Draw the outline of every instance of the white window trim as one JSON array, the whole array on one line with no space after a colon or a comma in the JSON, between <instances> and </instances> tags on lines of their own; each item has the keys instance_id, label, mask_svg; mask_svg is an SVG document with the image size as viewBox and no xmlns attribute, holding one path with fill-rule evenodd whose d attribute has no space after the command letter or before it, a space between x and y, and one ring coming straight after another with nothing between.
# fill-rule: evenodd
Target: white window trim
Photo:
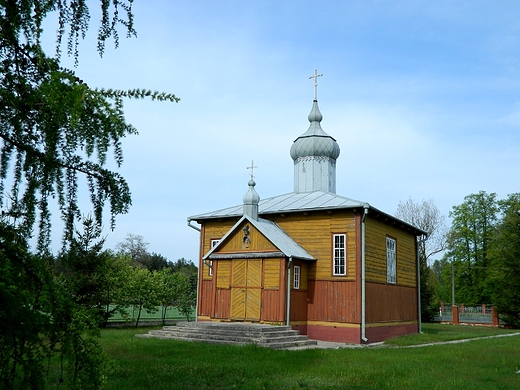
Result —
<instances>
[{"instance_id":1,"label":"white window trim","mask_svg":"<svg viewBox=\"0 0 520 390\"><path fill-rule=\"evenodd\" d=\"M347 271L346 256L346 234L333 234L333 276L345 276ZM340 238L339 242L337 242L337 238Z\"/></svg>"},{"instance_id":2,"label":"white window trim","mask_svg":"<svg viewBox=\"0 0 520 390\"><path fill-rule=\"evenodd\" d=\"M215 247L220 241L220 239L212 239L210 244L211 248ZM210 259L209 264L209 276L212 276L213 274L213 263Z\"/></svg>"},{"instance_id":3,"label":"white window trim","mask_svg":"<svg viewBox=\"0 0 520 390\"><path fill-rule=\"evenodd\" d=\"M301 289L300 288L301 271L300 266L294 266L293 273L294 273L293 284L293 289L297 290Z\"/></svg>"},{"instance_id":4,"label":"white window trim","mask_svg":"<svg viewBox=\"0 0 520 390\"><path fill-rule=\"evenodd\" d=\"M397 273L396 266L396 240L390 237L386 237L386 247L387 269L387 283L396 284L396 277Z\"/></svg>"}]
</instances>

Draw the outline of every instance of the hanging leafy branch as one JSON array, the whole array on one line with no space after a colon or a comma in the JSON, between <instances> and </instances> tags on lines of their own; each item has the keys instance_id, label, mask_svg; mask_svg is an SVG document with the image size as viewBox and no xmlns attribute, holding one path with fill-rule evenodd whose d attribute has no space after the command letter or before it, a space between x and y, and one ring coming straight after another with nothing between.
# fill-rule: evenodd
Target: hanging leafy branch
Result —
<instances>
[{"instance_id":1,"label":"hanging leafy branch","mask_svg":"<svg viewBox=\"0 0 520 390\"><path fill-rule=\"evenodd\" d=\"M0 138L3 142L0 146L0 205L6 199L6 183L10 184L9 192L10 206L6 213L17 215L21 230L29 237L36 223L38 227L38 252L46 251L50 243L50 200L56 198L64 225L64 240L70 240L75 220L81 218L78 203L78 175L86 176L95 222L101 225L105 202L110 205L111 229L115 227L115 216L127 212L131 202L130 189L122 176L106 168L108 152L112 151L118 168L123 162L121 139L130 134L137 134L136 129L125 121L123 109L123 98L150 98L154 100L175 102L179 100L175 95L140 89L125 90L93 89L75 75L74 71L59 67L60 46L68 25L67 53L77 58L79 39L85 36L90 16L86 0L26 1L21 2L2 0L0 6L3 17L0 23ZM125 26L129 35L135 35L131 10L132 1L101 0L102 21L98 36L98 51L103 55L106 39L113 37L117 47L118 39L117 24ZM40 46L42 20L50 11L58 11L59 26L57 40L57 58L46 57Z\"/></svg>"}]
</instances>

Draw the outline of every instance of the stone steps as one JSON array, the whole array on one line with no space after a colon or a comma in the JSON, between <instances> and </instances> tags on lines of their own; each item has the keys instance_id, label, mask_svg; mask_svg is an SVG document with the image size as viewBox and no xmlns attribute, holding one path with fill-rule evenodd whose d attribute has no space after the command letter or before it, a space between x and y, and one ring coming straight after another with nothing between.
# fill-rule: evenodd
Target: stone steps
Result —
<instances>
[{"instance_id":1,"label":"stone steps","mask_svg":"<svg viewBox=\"0 0 520 390\"><path fill-rule=\"evenodd\" d=\"M183 322L175 326L165 326L160 330L153 330L145 334L135 335L138 337L153 337L163 339L170 339L190 341L207 342L219 344L253 344L274 349L283 349L303 346L316 345L317 341L308 339L307 336L302 335L296 330L292 330L290 326L274 326L265 324L247 323L201 322Z\"/></svg>"}]
</instances>

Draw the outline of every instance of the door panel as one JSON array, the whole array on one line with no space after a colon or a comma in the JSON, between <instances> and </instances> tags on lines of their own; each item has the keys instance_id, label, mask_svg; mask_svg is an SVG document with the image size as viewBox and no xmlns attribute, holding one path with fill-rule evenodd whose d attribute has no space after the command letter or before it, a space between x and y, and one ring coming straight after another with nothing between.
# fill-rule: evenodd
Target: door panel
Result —
<instances>
[{"instance_id":1,"label":"door panel","mask_svg":"<svg viewBox=\"0 0 520 390\"><path fill-rule=\"evenodd\" d=\"M260 321L261 296L262 276L262 259L245 260L241 259L239 260L233 260L232 267L231 305L230 318L236 320Z\"/></svg>"}]
</instances>

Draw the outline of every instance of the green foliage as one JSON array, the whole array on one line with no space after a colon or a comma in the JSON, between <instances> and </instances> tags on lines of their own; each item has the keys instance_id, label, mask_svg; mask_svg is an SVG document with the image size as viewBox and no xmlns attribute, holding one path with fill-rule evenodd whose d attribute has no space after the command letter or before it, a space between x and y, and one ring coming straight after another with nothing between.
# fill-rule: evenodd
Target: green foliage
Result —
<instances>
[{"instance_id":1,"label":"green foliage","mask_svg":"<svg viewBox=\"0 0 520 390\"><path fill-rule=\"evenodd\" d=\"M456 285L456 302L468 304L482 304L491 302L491 293L486 282L489 264L489 250L495 227L499 217L499 208L497 202L497 195L493 193L489 194L482 191L477 194L472 194L465 197L462 205L454 206L450 215L453 219L448 241L448 247L445 259L454 266Z\"/></svg>"},{"instance_id":2,"label":"green foliage","mask_svg":"<svg viewBox=\"0 0 520 390\"><path fill-rule=\"evenodd\" d=\"M516 327L520 327L520 217L519 213L520 207L520 193L512 194L505 200L498 202L503 213L503 217L497 225L490 252L491 270L489 274L488 283L489 287L492 292L493 300L502 319L508 324Z\"/></svg>"},{"instance_id":3,"label":"green foliage","mask_svg":"<svg viewBox=\"0 0 520 390\"><path fill-rule=\"evenodd\" d=\"M130 267L127 271L125 287L127 303L138 307L138 314L135 325L137 327L139 323L142 310L144 309L151 313L155 312L161 303L159 297L159 287L157 283L157 279L153 278L152 274L146 269L138 267Z\"/></svg>"},{"instance_id":4,"label":"green foliage","mask_svg":"<svg viewBox=\"0 0 520 390\"><path fill-rule=\"evenodd\" d=\"M103 292L91 296L92 292L103 283L104 266L113 279L117 277L109 263L109 256L96 245L87 250L81 247L81 241L73 241L74 223L81 219L78 178L84 177L89 192L95 224L100 228L105 204L110 206L111 229L115 226L115 215L127 212L131 202L129 187L122 176L107 168L108 155L112 152L117 168L123 163L121 139L137 131L124 120L123 98L149 98L158 100L179 101L174 95L142 90L118 91L91 88L71 71L60 66L61 42L66 38L67 52L78 60L78 40L84 37L89 25L89 6L87 0L26 0L20 1L0 0L0 203L3 207L0 231L0 292L1 296L0 351L1 388L43 388L48 374L43 364L57 355L61 363L57 383L76 388L99 388L102 382L104 359L97 343L91 336L99 324L91 315L91 308L99 309ZM123 25L129 35L136 35L133 27L132 0L100 0L102 18L98 36L98 52L103 54L107 38L113 37L118 46L118 25ZM50 268L48 259L51 231L51 202L56 202L64 225L63 234L64 250L70 245L70 256L63 264L66 277L56 278ZM52 12L58 12L57 50L55 58L47 57L40 44L43 20ZM27 243L36 230L38 257L29 253Z\"/></svg>"},{"instance_id":5,"label":"green foliage","mask_svg":"<svg viewBox=\"0 0 520 390\"><path fill-rule=\"evenodd\" d=\"M48 373L46 363L53 356L58 356L62 364L58 371L59 381L71 386L96 389L101 385L105 366L105 360L98 344L93 337L97 334L97 325L83 308L75 302L60 279L54 278L50 263L41 258L30 254L23 236L10 226L1 221L0 229L0 315L0 387L7 389L14 388L24 388L39 389L44 388Z\"/></svg>"}]
</instances>

